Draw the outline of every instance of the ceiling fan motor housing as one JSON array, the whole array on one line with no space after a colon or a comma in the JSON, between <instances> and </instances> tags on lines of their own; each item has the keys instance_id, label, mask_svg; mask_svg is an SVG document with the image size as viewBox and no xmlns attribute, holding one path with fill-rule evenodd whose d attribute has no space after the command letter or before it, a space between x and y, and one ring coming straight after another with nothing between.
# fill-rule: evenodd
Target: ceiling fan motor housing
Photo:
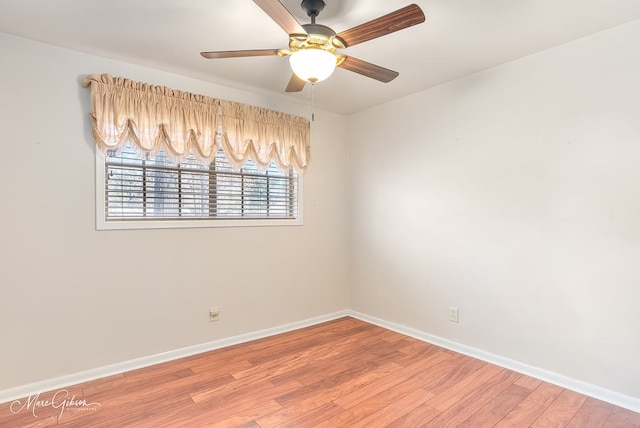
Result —
<instances>
[{"instance_id":1,"label":"ceiling fan motor housing","mask_svg":"<svg viewBox=\"0 0 640 428\"><path fill-rule=\"evenodd\" d=\"M344 49L346 45L342 39L336 35L335 31L329 27L319 24L311 24L303 24L302 26L305 30L307 34L291 34L290 37L289 47L291 52L295 52L302 49L314 48L323 50L334 53L338 49Z\"/></svg>"}]
</instances>

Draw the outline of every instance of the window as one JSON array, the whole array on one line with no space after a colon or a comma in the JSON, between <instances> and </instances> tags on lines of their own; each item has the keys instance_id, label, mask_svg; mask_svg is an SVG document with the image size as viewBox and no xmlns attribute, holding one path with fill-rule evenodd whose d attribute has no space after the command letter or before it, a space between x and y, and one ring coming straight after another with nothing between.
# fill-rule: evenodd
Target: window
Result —
<instances>
[{"instance_id":1,"label":"window","mask_svg":"<svg viewBox=\"0 0 640 428\"><path fill-rule=\"evenodd\" d=\"M223 151L219 151L211 165L200 165L192 154L180 164L172 163L162 151L152 159L142 160L128 144L120 153L109 151L106 157L99 156L96 171L98 187L98 205L98 229L125 228L226 226L251 225L301 224L298 206L300 180L296 172L281 172L273 163L264 171L259 170L251 160L247 161L241 170L234 170L227 161Z\"/></svg>"}]
</instances>

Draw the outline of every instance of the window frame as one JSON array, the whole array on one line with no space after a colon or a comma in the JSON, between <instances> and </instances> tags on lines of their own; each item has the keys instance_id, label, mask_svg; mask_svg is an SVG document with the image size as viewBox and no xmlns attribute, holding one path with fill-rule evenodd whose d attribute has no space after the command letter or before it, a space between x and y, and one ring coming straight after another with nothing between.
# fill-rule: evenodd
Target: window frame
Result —
<instances>
[{"instance_id":1,"label":"window frame","mask_svg":"<svg viewBox=\"0 0 640 428\"><path fill-rule=\"evenodd\" d=\"M100 151L95 150L95 184L96 230L118 230L141 229L171 229L194 228L241 227L303 226L303 174L298 173L297 196L297 218L220 218L214 219L208 218L183 220L167 219L128 219L106 220L105 167L105 157Z\"/></svg>"}]
</instances>

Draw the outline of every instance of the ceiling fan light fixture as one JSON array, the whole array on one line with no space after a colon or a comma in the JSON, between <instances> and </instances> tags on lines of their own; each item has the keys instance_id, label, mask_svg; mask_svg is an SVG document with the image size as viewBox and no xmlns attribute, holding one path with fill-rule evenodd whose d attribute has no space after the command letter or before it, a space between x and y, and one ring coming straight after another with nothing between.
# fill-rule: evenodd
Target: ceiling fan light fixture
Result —
<instances>
[{"instance_id":1,"label":"ceiling fan light fixture","mask_svg":"<svg viewBox=\"0 0 640 428\"><path fill-rule=\"evenodd\" d=\"M305 48L297 51L291 54L289 60L292 71L301 79L307 82L314 83L324 80L332 74L336 66L336 58L333 53L317 48Z\"/></svg>"}]
</instances>

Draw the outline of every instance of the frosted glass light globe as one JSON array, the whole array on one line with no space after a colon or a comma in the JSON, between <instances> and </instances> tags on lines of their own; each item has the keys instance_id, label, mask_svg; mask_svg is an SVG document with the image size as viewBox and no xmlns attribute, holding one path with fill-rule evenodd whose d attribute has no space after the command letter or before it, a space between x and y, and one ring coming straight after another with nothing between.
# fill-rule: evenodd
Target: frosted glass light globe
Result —
<instances>
[{"instance_id":1,"label":"frosted glass light globe","mask_svg":"<svg viewBox=\"0 0 640 428\"><path fill-rule=\"evenodd\" d=\"M316 48L308 48L297 51L290 55L289 59L292 70L299 78L307 82L315 83L326 79L332 74L336 66L336 58L332 53Z\"/></svg>"}]
</instances>

